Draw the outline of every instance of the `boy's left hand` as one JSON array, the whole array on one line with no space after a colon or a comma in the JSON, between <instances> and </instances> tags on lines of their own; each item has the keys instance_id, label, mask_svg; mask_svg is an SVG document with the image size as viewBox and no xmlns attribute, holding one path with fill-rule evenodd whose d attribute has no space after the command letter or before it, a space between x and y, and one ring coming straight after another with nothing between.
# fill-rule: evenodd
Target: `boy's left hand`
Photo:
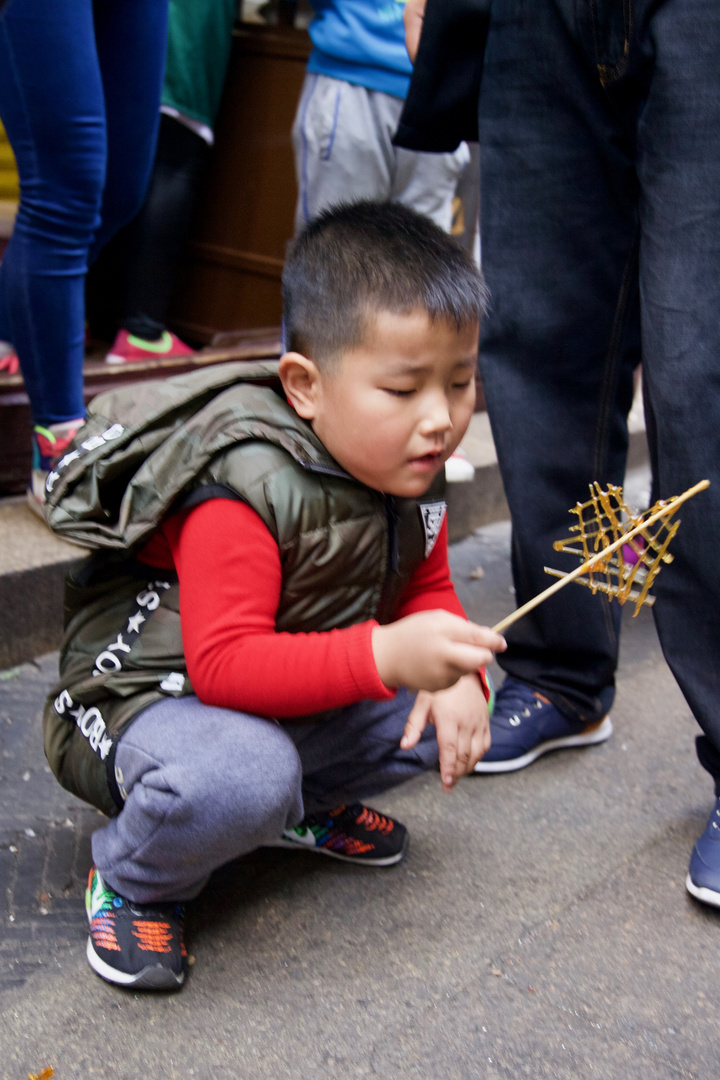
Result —
<instances>
[{"instance_id":1,"label":"boy's left hand","mask_svg":"<svg viewBox=\"0 0 720 1080\"><path fill-rule=\"evenodd\" d=\"M426 725L431 722L436 728L442 789L450 793L460 777L470 772L490 747L490 732L488 707L477 675L471 674L463 677L450 688L432 693L425 691L418 692L414 705L409 715L400 744L402 749L409 749L416 745Z\"/></svg>"}]
</instances>

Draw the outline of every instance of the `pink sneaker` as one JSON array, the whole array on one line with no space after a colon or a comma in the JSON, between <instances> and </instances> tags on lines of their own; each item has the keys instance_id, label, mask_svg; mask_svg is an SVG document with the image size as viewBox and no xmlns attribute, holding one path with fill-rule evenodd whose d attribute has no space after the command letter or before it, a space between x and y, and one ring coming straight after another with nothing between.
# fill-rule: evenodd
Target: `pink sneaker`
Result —
<instances>
[{"instance_id":1,"label":"pink sneaker","mask_svg":"<svg viewBox=\"0 0 720 1080\"><path fill-rule=\"evenodd\" d=\"M12 346L8 342L0 341L0 371L10 375L16 374L19 370L19 363L18 358Z\"/></svg>"},{"instance_id":2,"label":"pink sneaker","mask_svg":"<svg viewBox=\"0 0 720 1080\"><path fill-rule=\"evenodd\" d=\"M52 476L56 478L55 468L67 451L85 420L79 419L51 425L47 428L39 425L34 426L32 437L33 460L30 484L28 490L28 501L31 508L42 517L46 495L48 478Z\"/></svg>"},{"instance_id":3,"label":"pink sneaker","mask_svg":"<svg viewBox=\"0 0 720 1080\"><path fill-rule=\"evenodd\" d=\"M107 363L114 364L120 364L128 362L192 355L195 351L183 342L174 334L166 329L158 340L153 341L140 338L123 329L117 334L110 351L105 358Z\"/></svg>"}]
</instances>

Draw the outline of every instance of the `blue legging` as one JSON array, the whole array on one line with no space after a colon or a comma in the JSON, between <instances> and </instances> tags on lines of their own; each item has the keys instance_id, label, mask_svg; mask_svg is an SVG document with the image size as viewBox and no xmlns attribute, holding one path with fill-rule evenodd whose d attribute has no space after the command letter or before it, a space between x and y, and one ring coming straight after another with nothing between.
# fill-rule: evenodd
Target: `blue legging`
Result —
<instances>
[{"instance_id":1,"label":"blue legging","mask_svg":"<svg viewBox=\"0 0 720 1080\"><path fill-rule=\"evenodd\" d=\"M43 425L83 417L84 281L88 266L111 235L134 215L141 205L151 168L157 132L166 47L168 0L73 0L72 4L51 0L10 0L0 8L0 115L17 159L21 197L15 228L0 267L0 339L12 341L17 351L35 422Z\"/></svg>"}]
</instances>

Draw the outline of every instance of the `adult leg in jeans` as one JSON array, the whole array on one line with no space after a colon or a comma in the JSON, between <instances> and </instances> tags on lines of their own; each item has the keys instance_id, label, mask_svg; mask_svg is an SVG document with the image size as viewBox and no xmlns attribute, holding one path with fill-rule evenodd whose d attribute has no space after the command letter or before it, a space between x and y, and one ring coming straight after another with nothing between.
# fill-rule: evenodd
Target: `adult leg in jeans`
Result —
<instances>
[{"instance_id":1,"label":"adult leg in jeans","mask_svg":"<svg viewBox=\"0 0 720 1080\"><path fill-rule=\"evenodd\" d=\"M606 98L592 57L593 35L590 21L575 23L574 3L538 0L530 12L526 0L497 0L494 4L480 102L482 264L493 299L481 342L482 376L501 470L513 521L513 569L517 603L522 604L549 584L542 567L559 563L552 542L568 534L571 507L587 498L590 481L623 483L627 443L626 415L631 403L633 370L639 359L637 304L637 188L630 133ZM566 716L588 723L603 716L613 700L620 609L579 588L567 588L518 622L507 634L510 650L499 660L507 673L546 695Z\"/></svg>"},{"instance_id":2,"label":"adult leg in jeans","mask_svg":"<svg viewBox=\"0 0 720 1080\"><path fill-rule=\"evenodd\" d=\"M639 273L642 314L643 370L655 498L667 498L708 477L712 487L683 506L681 527L673 541L674 564L657 577L654 613L664 654L704 734L698 741L699 758L715 779L716 794L720 797L720 722L717 669L720 652L720 579L717 566L717 538L720 527L720 176L720 71L716 62L720 43L720 8L710 0L672 0L654 11L646 25L647 41L653 50L653 73L637 127L641 233Z\"/></svg>"},{"instance_id":3,"label":"adult leg in jeans","mask_svg":"<svg viewBox=\"0 0 720 1080\"><path fill-rule=\"evenodd\" d=\"M156 340L166 331L168 310L177 267L191 221L192 212L210 149L205 140L174 118L162 114L153 169L141 210L105 247L89 273L86 286L89 319L94 330L112 339L118 326L143 339Z\"/></svg>"},{"instance_id":4,"label":"adult leg in jeans","mask_svg":"<svg viewBox=\"0 0 720 1080\"><path fill-rule=\"evenodd\" d=\"M93 263L99 252L112 235L138 213L144 199L153 164L160 118L159 109L164 76L167 42L168 0L95 0L94 7L96 47L102 81L107 127L107 160L106 179L101 210L101 222L89 254L89 264ZM128 57L132 57L132 77L128 78Z\"/></svg>"},{"instance_id":5,"label":"adult leg in jeans","mask_svg":"<svg viewBox=\"0 0 720 1080\"><path fill-rule=\"evenodd\" d=\"M539 588L541 568L565 508L583 497L580 480L621 480L629 374L637 353L634 289L637 282L642 311L642 354L654 496L668 498L707 476L714 485L688 506L674 544L674 566L658 578L655 614L664 653L704 733L697 743L700 760L714 778L719 801L692 858L688 888L699 898L720 907L720 720L717 713L717 657L720 646L720 598L715 551L720 512L719 324L720 153L716 137L720 115L720 74L715 60L720 42L720 11L711 0L576 4L569 0L544 0L534 5L531 24L521 0L497 0L480 113L484 168L483 250L488 278L497 298L484 341L488 399L514 522L514 570L519 602ZM606 621L611 609L586 593L568 590L510 634L511 648L502 665L515 677L545 692L563 711L581 713L582 692L595 690L603 706L609 698L597 676L612 677L615 641ZM638 262L635 270L633 235L637 229Z\"/></svg>"},{"instance_id":6,"label":"adult leg in jeans","mask_svg":"<svg viewBox=\"0 0 720 1080\"><path fill-rule=\"evenodd\" d=\"M36 423L46 425L76 419L83 416L82 375L84 324L83 284L89 257L136 210L141 200L152 159L164 59L167 0L83 0L70 8L44 0L9 0L0 13L0 112L17 159L22 195L14 232L0 268L0 338L12 341L17 350ZM127 78L127 56L133 56L133 78Z\"/></svg>"}]
</instances>

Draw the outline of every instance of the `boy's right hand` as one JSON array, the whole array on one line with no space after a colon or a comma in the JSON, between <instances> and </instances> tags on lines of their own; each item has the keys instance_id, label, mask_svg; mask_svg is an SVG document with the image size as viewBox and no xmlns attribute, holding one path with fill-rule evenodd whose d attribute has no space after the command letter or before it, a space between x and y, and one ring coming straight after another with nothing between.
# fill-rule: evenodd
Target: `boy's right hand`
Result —
<instances>
[{"instance_id":1,"label":"boy's right hand","mask_svg":"<svg viewBox=\"0 0 720 1080\"><path fill-rule=\"evenodd\" d=\"M390 688L404 687L414 691L425 690L433 692L451 687L464 675L474 672L492 661L494 653L504 651L507 646L504 638L487 627L480 626L443 610L415 613L390 624L374 628L372 635L372 649L378 673L383 683Z\"/></svg>"}]
</instances>

